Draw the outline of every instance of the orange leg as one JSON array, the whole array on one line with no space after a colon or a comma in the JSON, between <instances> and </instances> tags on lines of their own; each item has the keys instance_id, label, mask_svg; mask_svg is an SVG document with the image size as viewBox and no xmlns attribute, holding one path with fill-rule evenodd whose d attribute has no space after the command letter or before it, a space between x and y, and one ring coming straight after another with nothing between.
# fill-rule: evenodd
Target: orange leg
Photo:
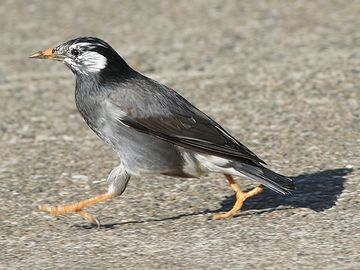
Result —
<instances>
[{"instance_id":1,"label":"orange leg","mask_svg":"<svg viewBox=\"0 0 360 270\"><path fill-rule=\"evenodd\" d=\"M264 186L260 185L254 188L248 192L243 192L240 188L240 187L235 181L231 175L225 174L225 176L233 190L236 192L236 201L233 207L230 211L223 213L213 215L213 219L218 220L234 216L242 207L244 202L249 198L254 196L262 192L263 191L263 187Z\"/></svg>"},{"instance_id":2,"label":"orange leg","mask_svg":"<svg viewBox=\"0 0 360 270\"><path fill-rule=\"evenodd\" d=\"M100 226L100 224L96 217L91 214L84 211L83 212L83 208L85 208L95 204L99 202L101 202L105 201L114 197L114 195L109 193L105 193L105 194L98 195L94 197L80 201L76 203L65 205L54 206L44 205L39 205L38 207L40 211L47 212L54 216L62 216L66 215L70 213L77 213L79 214L89 222L94 223Z\"/></svg>"}]
</instances>

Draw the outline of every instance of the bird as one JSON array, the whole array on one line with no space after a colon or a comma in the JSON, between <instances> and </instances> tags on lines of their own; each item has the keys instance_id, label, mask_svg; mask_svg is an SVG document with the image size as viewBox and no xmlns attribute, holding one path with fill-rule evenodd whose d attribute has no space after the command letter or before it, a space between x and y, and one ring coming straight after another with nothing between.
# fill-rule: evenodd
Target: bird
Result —
<instances>
[{"instance_id":1,"label":"bird","mask_svg":"<svg viewBox=\"0 0 360 270\"><path fill-rule=\"evenodd\" d=\"M214 214L213 219L219 220L234 216L242 207L246 200L262 192L265 187L283 195L290 194L295 187L292 179L272 171L262 159L240 142L214 120L193 105L176 91L136 71L106 42L97 37L78 37L51 48L36 52L28 57L36 59L47 59L62 62L75 74L75 102L78 110L91 130L116 152L119 158L119 165L112 170L107 179L108 189L105 193L73 203L55 206L39 205L39 210L55 216L63 216L76 212L90 223L100 225L99 219L84 209L97 203L106 201L120 195L124 192L131 177L140 177L146 175L162 175L185 178L198 178L213 172L224 175L236 196L236 201L229 211ZM255 181L257 185L248 191L243 191L233 177L245 177Z\"/></svg>"}]
</instances>

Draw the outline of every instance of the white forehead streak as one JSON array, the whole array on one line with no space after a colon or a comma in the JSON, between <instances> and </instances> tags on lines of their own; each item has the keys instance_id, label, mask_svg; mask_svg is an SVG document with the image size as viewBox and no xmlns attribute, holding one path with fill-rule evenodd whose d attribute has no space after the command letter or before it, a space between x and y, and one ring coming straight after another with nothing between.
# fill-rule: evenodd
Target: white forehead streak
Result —
<instances>
[{"instance_id":1,"label":"white forehead streak","mask_svg":"<svg viewBox=\"0 0 360 270\"><path fill-rule=\"evenodd\" d=\"M81 43L77 43L71 46L81 47L79 48L83 47L87 47L91 48L98 47L102 47L107 48L107 45L99 42L92 43L90 42L79 42Z\"/></svg>"},{"instance_id":2,"label":"white forehead streak","mask_svg":"<svg viewBox=\"0 0 360 270\"><path fill-rule=\"evenodd\" d=\"M107 64L107 59L101 54L96 52L90 51L86 51L88 52L83 52L83 54L78 58L81 58L82 68L84 69L83 72L85 73L98 72L105 68Z\"/></svg>"}]
</instances>

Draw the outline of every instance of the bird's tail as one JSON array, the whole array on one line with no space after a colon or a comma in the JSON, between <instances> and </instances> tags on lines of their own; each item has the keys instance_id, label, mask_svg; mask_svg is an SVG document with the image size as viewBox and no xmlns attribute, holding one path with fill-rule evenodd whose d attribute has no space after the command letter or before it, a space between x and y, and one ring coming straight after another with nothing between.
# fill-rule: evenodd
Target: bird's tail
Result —
<instances>
[{"instance_id":1,"label":"bird's tail","mask_svg":"<svg viewBox=\"0 0 360 270\"><path fill-rule=\"evenodd\" d=\"M279 193L284 194L290 194L291 190L295 189L293 181L289 178L285 176L279 174L259 164L252 164L236 162L236 164L234 167L238 172L246 176L259 182L265 186Z\"/></svg>"}]
</instances>

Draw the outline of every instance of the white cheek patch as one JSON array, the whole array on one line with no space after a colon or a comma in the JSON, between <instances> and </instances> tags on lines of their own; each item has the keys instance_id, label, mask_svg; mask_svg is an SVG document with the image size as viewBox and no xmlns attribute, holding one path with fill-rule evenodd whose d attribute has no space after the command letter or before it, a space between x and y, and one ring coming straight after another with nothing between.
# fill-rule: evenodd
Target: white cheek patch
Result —
<instances>
[{"instance_id":1,"label":"white cheek patch","mask_svg":"<svg viewBox=\"0 0 360 270\"><path fill-rule=\"evenodd\" d=\"M85 52L80 56L79 57L79 61L81 66L80 70L82 68L84 73L93 73L98 72L105 68L107 64L107 59L102 55L96 52L90 51L86 52Z\"/></svg>"},{"instance_id":2,"label":"white cheek patch","mask_svg":"<svg viewBox=\"0 0 360 270\"><path fill-rule=\"evenodd\" d=\"M70 57L65 58L63 62L73 70L73 71L87 75L90 73L96 73L100 71L106 67L107 63L107 59L102 55L96 52L90 51L86 52L83 52L79 57L74 59Z\"/></svg>"}]
</instances>

